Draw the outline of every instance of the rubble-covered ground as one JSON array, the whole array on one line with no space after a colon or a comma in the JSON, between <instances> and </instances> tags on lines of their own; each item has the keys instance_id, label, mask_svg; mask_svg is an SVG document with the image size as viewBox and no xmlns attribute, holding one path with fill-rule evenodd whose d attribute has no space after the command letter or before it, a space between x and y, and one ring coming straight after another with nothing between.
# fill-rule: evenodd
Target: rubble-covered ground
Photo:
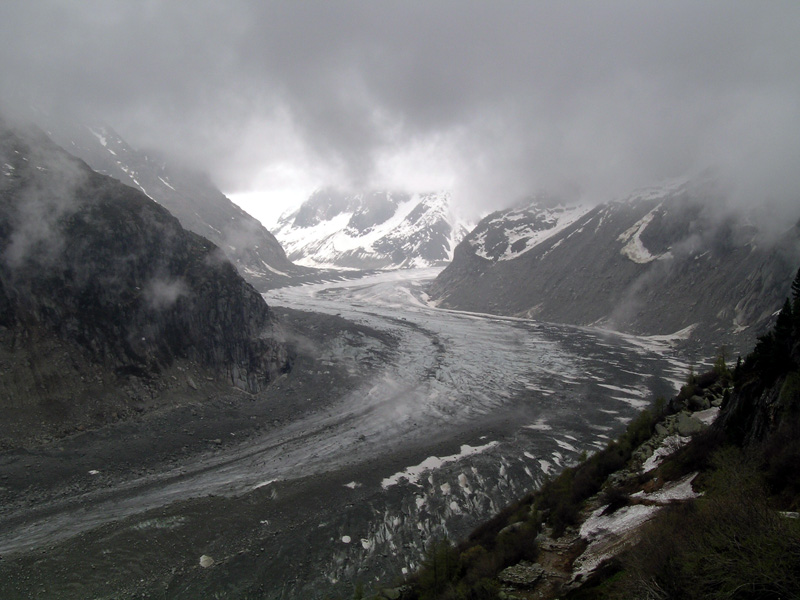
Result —
<instances>
[{"instance_id":1,"label":"rubble-covered ground","mask_svg":"<svg viewBox=\"0 0 800 600\"><path fill-rule=\"evenodd\" d=\"M261 394L219 393L201 404L143 414L138 419L0 455L0 577L7 598L50 597L77 598L316 597L351 594L357 582L385 581L413 569L431 538L460 538L506 503L538 485L546 475L603 446L658 395L669 396L688 370L666 342L530 321L440 310L426 302L424 287L436 270L383 273L357 280L322 283L274 290L265 296L284 321L289 340L299 353L293 370Z\"/></svg>"}]
</instances>

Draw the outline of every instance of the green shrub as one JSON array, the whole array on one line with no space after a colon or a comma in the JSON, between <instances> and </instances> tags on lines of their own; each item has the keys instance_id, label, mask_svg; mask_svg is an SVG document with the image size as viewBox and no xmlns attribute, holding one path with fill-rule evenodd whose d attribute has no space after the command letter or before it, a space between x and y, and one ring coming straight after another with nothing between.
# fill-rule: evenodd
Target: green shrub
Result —
<instances>
[{"instance_id":1,"label":"green shrub","mask_svg":"<svg viewBox=\"0 0 800 600\"><path fill-rule=\"evenodd\" d=\"M629 574L629 594L636 597L702 599L796 598L800 596L800 522L782 517L770 507L757 467L739 449L727 448L716 453L713 460L713 468L707 480L706 496L688 504L665 511L644 529L639 545L626 556L626 570Z\"/></svg>"}]
</instances>

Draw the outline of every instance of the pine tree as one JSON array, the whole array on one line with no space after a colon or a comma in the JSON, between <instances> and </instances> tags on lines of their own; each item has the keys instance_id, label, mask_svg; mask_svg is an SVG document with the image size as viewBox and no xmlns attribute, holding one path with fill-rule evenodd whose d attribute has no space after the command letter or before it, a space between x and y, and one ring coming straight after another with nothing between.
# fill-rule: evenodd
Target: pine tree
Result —
<instances>
[{"instance_id":1,"label":"pine tree","mask_svg":"<svg viewBox=\"0 0 800 600\"><path fill-rule=\"evenodd\" d=\"M788 298L787 298L777 318L774 330L774 343L772 349L772 367L779 374L786 372L789 368L791 364L791 356L794 338L794 320L792 306Z\"/></svg>"},{"instance_id":2,"label":"pine tree","mask_svg":"<svg viewBox=\"0 0 800 600\"><path fill-rule=\"evenodd\" d=\"M792 306L788 298L787 298L781 310L778 315L775 326L775 331L776 341L780 344L789 343L792 336L792 327L794 319Z\"/></svg>"},{"instance_id":3,"label":"pine tree","mask_svg":"<svg viewBox=\"0 0 800 600\"><path fill-rule=\"evenodd\" d=\"M793 319L794 333L795 337L800 337L800 270L799 268L797 274L791 285L792 295L792 305Z\"/></svg>"}]
</instances>

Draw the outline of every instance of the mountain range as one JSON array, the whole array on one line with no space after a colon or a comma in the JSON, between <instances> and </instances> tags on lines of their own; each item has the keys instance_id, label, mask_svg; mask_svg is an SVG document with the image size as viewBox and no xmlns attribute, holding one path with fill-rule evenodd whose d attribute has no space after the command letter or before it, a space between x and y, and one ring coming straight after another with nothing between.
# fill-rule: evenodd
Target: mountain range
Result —
<instances>
[{"instance_id":1,"label":"mountain range","mask_svg":"<svg viewBox=\"0 0 800 600\"><path fill-rule=\"evenodd\" d=\"M748 346L763 329L787 291L787 282L800 259L800 224L791 224L777 237L767 238L743 215L726 209L710 181L681 181L637 191L625 199L592 206L558 204L555 200L539 199L526 206L495 212L483 219L455 250L453 261L436 279L429 289L431 299L441 307L605 328L641 335L664 335Z\"/></svg>"},{"instance_id":2,"label":"mountain range","mask_svg":"<svg viewBox=\"0 0 800 600\"><path fill-rule=\"evenodd\" d=\"M286 249L289 259L306 266L354 269L385 269L423 267L445 264L451 259L454 248L472 227L453 216L450 192L411 194L382 191L352 194L329 188L315 191L300 207L281 216L273 230L276 237Z\"/></svg>"},{"instance_id":3,"label":"mountain range","mask_svg":"<svg viewBox=\"0 0 800 600\"><path fill-rule=\"evenodd\" d=\"M66 430L78 423L101 424L160 404L206 398L212 388L260 391L292 363L286 346L278 340L278 328L263 298L243 280L219 248L204 238L183 228L175 217L140 191L95 171L57 146L38 128L12 128L0 119L0 392L0 406L4 415L3 443Z\"/></svg>"},{"instance_id":4,"label":"mountain range","mask_svg":"<svg viewBox=\"0 0 800 600\"><path fill-rule=\"evenodd\" d=\"M37 112L33 118L59 146L87 163L93 170L112 177L137 189L169 210L180 222L183 227L208 239L216 244L239 270L243 277L261 291L284 284L288 279L308 274L308 269L294 265L287 258L282 246L260 222L228 199L205 174L133 147L109 126L100 124L88 124L72 119L52 116Z\"/></svg>"}]
</instances>

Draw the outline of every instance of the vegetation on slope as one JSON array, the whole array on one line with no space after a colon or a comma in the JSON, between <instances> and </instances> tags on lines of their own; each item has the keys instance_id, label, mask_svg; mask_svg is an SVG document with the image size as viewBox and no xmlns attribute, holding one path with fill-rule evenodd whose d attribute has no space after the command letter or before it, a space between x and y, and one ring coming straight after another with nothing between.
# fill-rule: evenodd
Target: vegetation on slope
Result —
<instances>
[{"instance_id":1,"label":"vegetation on slope","mask_svg":"<svg viewBox=\"0 0 800 600\"><path fill-rule=\"evenodd\" d=\"M502 570L521 561L536 562L545 533L554 539L580 524L588 500L594 498L610 512L628 503L632 488L654 478L653 473L627 478L609 477L627 466L639 444L650 438L658 422L708 388L733 385L733 394L726 393L719 420L662 464L654 476L671 482L696 471L695 487L703 496L664 508L639 531L636 544L612 560L576 589L562 590L562 598L647 598L658 599L731 598L800 598L800 521L792 511L800 510L800 270L792 285L793 298L785 303L772 330L760 338L753 352L731 372L721 352L712 371L698 376L691 375L678 396L668 403L660 402L634 420L620 438L510 506L455 546L444 540L431 547L421 569L395 592L407 600L449 599L478 600L504 597L498 577Z\"/></svg>"}]
</instances>

